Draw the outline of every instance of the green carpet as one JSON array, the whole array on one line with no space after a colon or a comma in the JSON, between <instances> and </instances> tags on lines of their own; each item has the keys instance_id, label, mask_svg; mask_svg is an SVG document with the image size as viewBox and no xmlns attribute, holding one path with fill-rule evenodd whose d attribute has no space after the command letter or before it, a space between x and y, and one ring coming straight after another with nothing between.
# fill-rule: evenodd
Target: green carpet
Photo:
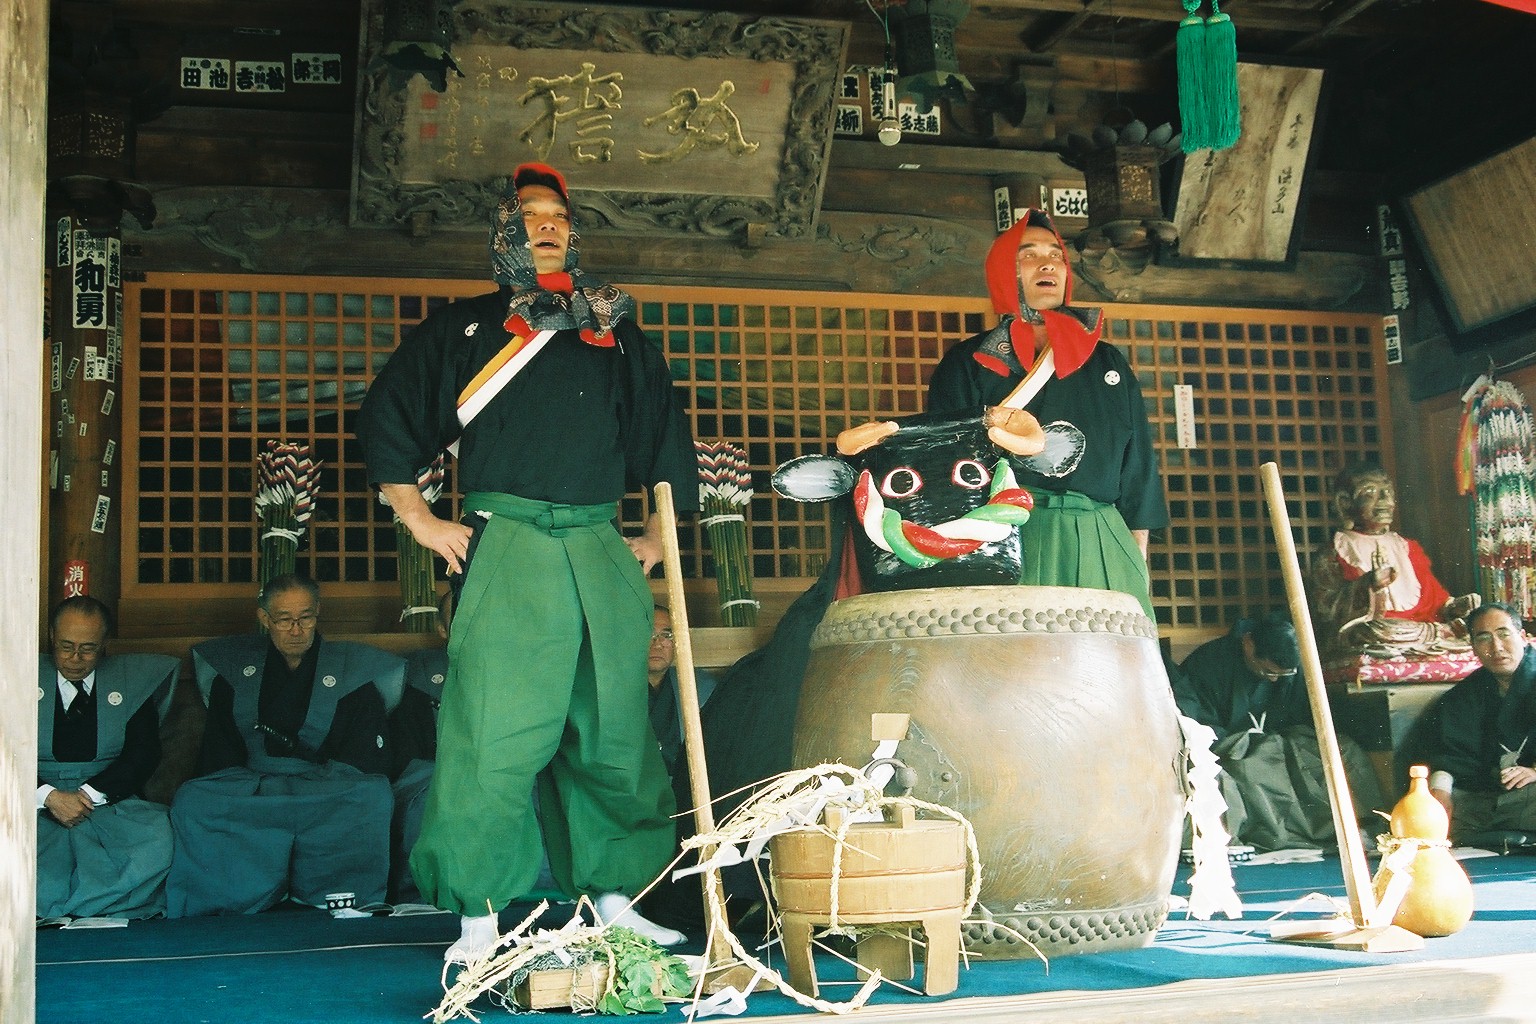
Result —
<instances>
[{"instance_id":1,"label":"green carpet","mask_svg":"<svg viewBox=\"0 0 1536 1024\"><path fill-rule=\"evenodd\" d=\"M335 920L320 911L291 909L256 916L150 921L112 930L44 930L37 934L37 1024L196 1024L200 1022L324 1022L328 1024L417 1023L440 999L441 952L457 934L457 919L449 915ZM1052 959L1048 972L1038 961L976 962L961 974L959 991L945 999L1082 990L1096 991L1154 986L1191 978L1230 978L1536 951L1536 857L1517 855L1463 862L1474 880L1477 911L1471 924L1457 935L1428 941L1422 952L1380 956L1265 942L1263 922L1313 891L1342 897L1344 890L1338 860L1286 865L1239 865L1233 868L1247 916L1239 921L1194 922L1173 917L1148 949ZM795 1003L775 992L752 997L749 1016L798 1012ZM887 987L873 998L876 1005L928 1001ZM824 982L851 974L829 961L817 969ZM682 1021L682 1010L673 1008L649 1020ZM826 988L825 998L847 998L853 989ZM550 925L564 924L570 909L556 907ZM576 1020L569 1014L548 1013L541 1021ZM502 1012L486 1005L487 1020L501 1019ZM521 917L513 911L502 918L509 926ZM1175 893L1185 890L1182 872Z\"/></svg>"}]
</instances>

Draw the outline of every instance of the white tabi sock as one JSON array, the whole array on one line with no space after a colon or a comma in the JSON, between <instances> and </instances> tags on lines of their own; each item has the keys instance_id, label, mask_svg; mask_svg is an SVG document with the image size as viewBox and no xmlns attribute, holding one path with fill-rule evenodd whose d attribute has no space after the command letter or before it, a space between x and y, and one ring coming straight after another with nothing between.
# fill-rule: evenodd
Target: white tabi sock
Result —
<instances>
[{"instance_id":1,"label":"white tabi sock","mask_svg":"<svg viewBox=\"0 0 1536 1024\"><path fill-rule=\"evenodd\" d=\"M448 963L468 964L485 959L493 952L500 938L496 914L488 914L480 916L461 916L461 936L445 951L444 960Z\"/></svg>"},{"instance_id":2,"label":"white tabi sock","mask_svg":"<svg viewBox=\"0 0 1536 1024\"><path fill-rule=\"evenodd\" d=\"M606 893L595 897L593 903L600 924L626 927L664 947L674 946L686 942L686 934L657 924L643 917L633 910L631 898L621 893Z\"/></svg>"}]
</instances>

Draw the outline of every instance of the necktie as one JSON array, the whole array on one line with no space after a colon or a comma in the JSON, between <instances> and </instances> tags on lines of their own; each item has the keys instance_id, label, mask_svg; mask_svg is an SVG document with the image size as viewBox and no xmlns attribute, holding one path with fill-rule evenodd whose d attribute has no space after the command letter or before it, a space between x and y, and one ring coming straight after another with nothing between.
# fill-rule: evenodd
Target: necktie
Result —
<instances>
[{"instance_id":1,"label":"necktie","mask_svg":"<svg viewBox=\"0 0 1536 1024\"><path fill-rule=\"evenodd\" d=\"M94 701L93 693L80 684L73 700L66 712L67 716L71 718L80 718L92 707Z\"/></svg>"}]
</instances>

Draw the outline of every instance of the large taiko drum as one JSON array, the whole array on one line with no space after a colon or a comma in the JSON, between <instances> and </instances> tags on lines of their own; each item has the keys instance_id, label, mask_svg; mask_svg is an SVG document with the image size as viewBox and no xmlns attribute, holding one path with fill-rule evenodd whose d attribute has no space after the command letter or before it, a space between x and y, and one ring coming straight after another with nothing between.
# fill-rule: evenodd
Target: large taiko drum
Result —
<instances>
[{"instance_id":1,"label":"large taiko drum","mask_svg":"<svg viewBox=\"0 0 1536 1024\"><path fill-rule=\"evenodd\" d=\"M873 752L869 716L875 712L909 713L912 725L896 754L917 773L913 796L958 810L974 823L982 865L981 903L992 919L1025 936L1049 956L1148 945L1166 916L1183 828L1182 743L1177 714L1152 622L1129 595L1083 588L1010 586L933 588L862 595L833 603L814 636L793 741L797 767L832 761L863 765ZM1032 956L1027 946L1005 930L971 923L964 936L969 947L995 958Z\"/></svg>"}]
</instances>

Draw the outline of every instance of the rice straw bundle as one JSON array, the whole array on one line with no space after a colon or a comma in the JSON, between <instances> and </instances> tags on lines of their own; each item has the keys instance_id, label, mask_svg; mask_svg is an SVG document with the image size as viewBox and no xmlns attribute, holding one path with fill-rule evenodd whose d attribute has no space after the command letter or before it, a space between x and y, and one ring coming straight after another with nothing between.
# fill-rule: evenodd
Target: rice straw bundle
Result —
<instances>
[{"instance_id":1,"label":"rice straw bundle","mask_svg":"<svg viewBox=\"0 0 1536 1024\"><path fill-rule=\"evenodd\" d=\"M438 595L435 582L433 553L419 544L397 515L392 515L396 530L398 573L402 604L400 619L407 633L430 633L435 631ZM434 504L443 492L446 473L446 452L440 452L430 465L418 470L416 483L428 507ZM388 507L388 502L380 491L378 501Z\"/></svg>"},{"instance_id":2,"label":"rice straw bundle","mask_svg":"<svg viewBox=\"0 0 1536 1024\"><path fill-rule=\"evenodd\" d=\"M744 510L751 500L751 476L745 452L729 442L708 442L695 441L700 477L701 524L707 528L714 562L722 624L729 626L750 626L756 624L758 603L753 596L751 561L747 545Z\"/></svg>"},{"instance_id":3,"label":"rice straw bundle","mask_svg":"<svg viewBox=\"0 0 1536 1024\"><path fill-rule=\"evenodd\" d=\"M259 486L254 502L257 516L266 525L261 534L259 553L259 582L263 586L275 576L295 572L297 547L305 524L313 513L320 463L312 460L310 445L267 440L264 451L257 455Z\"/></svg>"}]
</instances>

